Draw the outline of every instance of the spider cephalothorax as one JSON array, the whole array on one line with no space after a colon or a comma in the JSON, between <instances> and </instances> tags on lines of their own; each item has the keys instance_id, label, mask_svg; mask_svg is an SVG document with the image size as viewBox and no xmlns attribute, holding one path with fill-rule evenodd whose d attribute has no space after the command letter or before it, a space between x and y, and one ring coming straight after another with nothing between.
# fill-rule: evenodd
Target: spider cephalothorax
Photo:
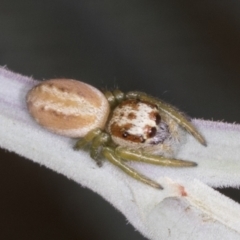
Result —
<instances>
[{"instance_id":1,"label":"spider cephalothorax","mask_svg":"<svg viewBox=\"0 0 240 240\"><path fill-rule=\"evenodd\" d=\"M124 100L115 107L109 119L106 130L111 136L112 139L117 145L134 149L141 149L147 153L162 155L166 156L172 155L172 148L169 146L171 137L171 141L180 140L179 126L175 124L172 124L170 119L165 114L160 112L157 105L145 101L141 101L137 99L128 99Z\"/></svg>"},{"instance_id":2,"label":"spider cephalothorax","mask_svg":"<svg viewBox=\"0 0 240 240\"><path fill-rule=\"evenodd\" d=\"M75 146L75 149L81 149L89 145L90 155L97 163L100 167L102 164L102 156L120 168L125 172L136 179L157 188L162 188L160 184L139 173L134 169L128 166L123 160L132 161L139 161L151 164L178 167L189 167L196 166L196 163L182 160L174 159L175 152L184 137L184 131L193 135L201 144L206 145L205 140L188 119L186 116L175 108L158 99L141 92L130 92L125 94L118 90L111 92L108 91L103 94L95 88L87 84L75 80L59 79L45 81L36 86L28 93L27 100L28 109L37 122L52 131L59 134L71 137L80 137Z\"/></svg>"},{"instance_id":3,"label":"spider cephalothorax","mask_svg":"<svg viewBox=\"0 0 240 240\"><path fill-rule=\"evenodd\" d=\"M128 142L139 144L143 144L147 146L156 144L164 141L169 134L168 128L165 123L165 129L160 130L161 117L157 108L157 106L144 102L134 99L127 99L129 100L122 101L114 110L109 122L107 130L111 134L114 141L115 142L120 145L128 145Z\"/></svg>"}]
</instances>

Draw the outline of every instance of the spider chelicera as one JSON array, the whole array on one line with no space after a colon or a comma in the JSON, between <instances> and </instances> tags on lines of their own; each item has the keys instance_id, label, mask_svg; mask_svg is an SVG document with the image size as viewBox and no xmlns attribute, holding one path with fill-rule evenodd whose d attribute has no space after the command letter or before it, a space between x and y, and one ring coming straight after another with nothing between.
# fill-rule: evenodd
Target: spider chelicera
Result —
<instances>
[{"instance_id":1,"label":"spider chelicera","mask_svg":"<svg viewBox=\"0 0 240 240\"><path fill-rule=\"evenodd\" d=\"M198 165L194 162L174 159L175 147L181 141L183 131L187 132L197 139L201 144L206 146L206 141L185 115L174 107L166 103L161 100L141 92L136 91L124 93L119 90L107 91L103 94L95 88L89 85L79 81L66 79L55 79L53 80L44 81L29 91L27 98L27 103L29 111L36 121L53 132L67 136L74 137L81 137L76 143L74 150L89 148L91 158L95 160L99 167L102 165L103 157L121 169L126 173L137 180L156 188L162 189L161 185L155 181L140 173L126 163L126 161L137 161L152 164L174 167L192 167Z\"/></svg>"}]
</instances>

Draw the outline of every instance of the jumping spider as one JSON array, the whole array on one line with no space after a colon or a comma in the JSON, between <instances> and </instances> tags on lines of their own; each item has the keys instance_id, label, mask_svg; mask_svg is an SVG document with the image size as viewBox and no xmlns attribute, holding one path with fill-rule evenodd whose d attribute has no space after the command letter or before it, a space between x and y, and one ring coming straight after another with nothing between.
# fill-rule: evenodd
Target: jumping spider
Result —
<instances>
[{"instance_id":1,"label":"jumping spider","mask_svg":"<svg viewBox=\"0 0 240 240\"><path fill-rule=\"evenodd\" d=\"M206 146L205 140L188 119L185 115L170 105L158 99L141 92L133 91L125 94L118 90L112 92L108 91L103 94L95 88L82 82L66 79L55 79L42 82L36 86L28 93L27 100L28 109L37 122L52 131L70 137L80 137L74 148L78 150L89 146L91 158L95 160L98 165L102 165L102 156L121 169L130 176L142 182L158 189L162 189L162 186L158 183L141 174L126 164L126 161L136 161L159 165L175 167L192 167L197 165L195 162L174 159L174 147L181 139L181 132L185 131L194 136L201 144Z\"/></svg>"}]
</instances>

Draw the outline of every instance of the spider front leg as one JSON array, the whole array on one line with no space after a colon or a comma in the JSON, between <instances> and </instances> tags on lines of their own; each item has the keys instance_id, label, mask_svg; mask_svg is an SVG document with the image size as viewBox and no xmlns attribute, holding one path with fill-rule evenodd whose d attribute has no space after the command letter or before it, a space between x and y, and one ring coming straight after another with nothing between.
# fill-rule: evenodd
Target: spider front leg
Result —
<instances>
[{"instance_id":1,"label":"spider front leg","mask_svg":"<svg viewBox=\"0 0 240 240\"><path fill-rule=\"evenodd\" d=\"M126 99L137 99L139 100L148 102L157 105L160 111L161 111L173 119L189 133L195 137L202 145L207 146L206 142L204 138L197 130L187 118L185 115L172 106L158 99L141 92L135 91L131 92L130 92L125 95Z\"/></svg>"},{"instance_id":2,"label":"spider front leg","mask_svg":"<svg viewBox=\"0 0 240 240\"><path fill-rule=\"evenodd\" d=\"M172 158L165 157L163 156L155 155L143 152L142 150L135 150L129 149L125 147L117 147L115 151L116 154L122 159L129 161L135 161L158 165L164 166L175 167L192 167L197 166L197 163L190 161L181 160Z\"/></svg>"},{"instance_id":3,"label":"spider front leg","mask_svg":"<svg viewBox=\"0 0 240 240\"><path fill-rule=\"evenodd\" d=\"M113 148L107 147L103 147L102 152L103 156L110 161L110 162L118 167L122 170L127 174L135 179L151 186L158 189L163 189L163 187L158 183L150 179L144 175L138 172L134 169L125 164L118 155L115 151L115 149Z\"/></svg>"}]
</instances>

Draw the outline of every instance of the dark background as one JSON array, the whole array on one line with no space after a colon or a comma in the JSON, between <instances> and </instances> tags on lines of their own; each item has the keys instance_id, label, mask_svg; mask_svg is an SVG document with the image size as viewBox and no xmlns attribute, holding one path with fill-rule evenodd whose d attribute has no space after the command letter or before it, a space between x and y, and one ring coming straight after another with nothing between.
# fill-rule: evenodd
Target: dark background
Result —
<instances>
[{"instance_id":1,"label":"dark background","mask_svg":"<svg viewBox=\"0 0 240 240\"><path fill-rule=\"evenodd\" d=\"M239 99L240 81L240 1L183 0L167 1L135 0L126 1L106 0L102 1L82 0L56 0L28 0L22 1L2 0L0 4L0 65L5 65L13 71L39 79L62 77L80 79L97 87L112 89L117 86L123 91L140 90L161 98L175 105L193 117L240 123ZM82 239L86 240L97 239L132 239L145 239L109 204L97 195L60 175L11 153L0 150L0 239ZM224 189L223 193L240 202L239 190Z\"/></svg>"}]
</instances>

